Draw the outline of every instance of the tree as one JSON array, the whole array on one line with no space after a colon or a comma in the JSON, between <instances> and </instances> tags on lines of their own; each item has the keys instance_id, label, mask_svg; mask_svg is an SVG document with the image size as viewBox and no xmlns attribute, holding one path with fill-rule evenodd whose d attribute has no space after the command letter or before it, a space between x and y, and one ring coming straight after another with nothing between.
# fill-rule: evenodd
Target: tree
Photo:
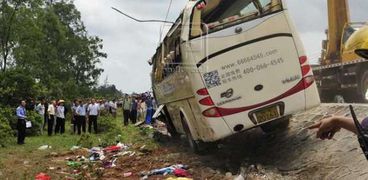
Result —
<instances>
[{"instance_id":1,"label":"tree","mask_svg":"<svg viewBox=\"0 0 368 180\"><path fill-rule=\"evenodd\" d=\"M15 5L6 6L16 12L12 22L11 40L5 51L7 54L7 58L12 57L12 63L14 68L28 73L34 79L39 81L39 84L49 90L48 95L56 97L81 96L79 95L91 94L84 91L90 89L97 85L97 81L103 70L98 67L102 59L108 56L101 51L103 47L101 39L95 36L88 35L87 31L81 19L80 13L75 7L72 1L60 1L52 1L45 4L45 0L38 3L19 5L17 10ZM5 64L9 64L9 60L4 60ZM1 17L6 16L2 12ZM77 93L83 91L83 94Z\"/></svg>"}]
</instances>

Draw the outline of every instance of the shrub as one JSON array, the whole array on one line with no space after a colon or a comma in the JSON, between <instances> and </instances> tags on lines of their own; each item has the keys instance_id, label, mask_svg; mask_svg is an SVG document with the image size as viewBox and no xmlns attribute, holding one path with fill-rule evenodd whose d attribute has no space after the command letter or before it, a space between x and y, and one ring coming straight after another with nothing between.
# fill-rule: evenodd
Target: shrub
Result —
<instances>
[{"instance_id":1,"label":"shrub","mask_svg":"<svg viewBox=\"0 0 368 180\"><path fill-rule=\"evenodd\" d=\"M26 130L27 135L30 136L34 136L41 135L41 131L43 127L43 117L37 113L33 111L27 111L27 120L32 122L32 128Z\"/></svg>"},{"instance_id":2,"label":"shrub","mask_svg":"<svg viewBox=\"0 0 368 180\"><path fill-rule=\"evenodd\" d=\"M90 148L94 145L94 141L92 136L91 135L87 133L88 134L82 134L80 138L77 143L77 145L79 145L85 148Z\"/></svg>"},{"instance_id":3,"label":"shrub","mask_svg":"<svg viewBox=\"0 0 368 180\"><path fill-rule=\"evenodd\" d=\"M39 135L41 134L41 130L43 126L43 117L40 116L40 115L33 111L27 111L27 116L28 120L32 122L32 128L26 130L27 135L30 136L34 136ZM16 111L15 108L4 107L0 107L0 116L4 119L2 120L7 121L8 124L11 129L12 129L11 134L11 135L15 135L15 134L17 127L17 120L15 112Z\"/></svg>"},{"instance_id":4,"label":"shrub","mask_svg":"<svg viewBox=\"0 0 368 180\"><path fill-rule=\"evenodd\" d=\"M117 119L113 118L111 115L107 115L105 116L99 116L98 121L98 131L101 132L110 132L117 128L122 126L122 124L119 124Z\"/></svg>"},{"instance_id":5,"label":"shrub","mask_svg":"<svg viewBox=\"0 0 368 180\"><path fill-rule=\"evenodd\" d=\"M4 147L8 145L12 140L14 136L13 135L13 131L10 126L8 120L6 119L2 116L0 116L0 135L1 139L0 143L0 147Z\"/></svg>"}]
</instances>

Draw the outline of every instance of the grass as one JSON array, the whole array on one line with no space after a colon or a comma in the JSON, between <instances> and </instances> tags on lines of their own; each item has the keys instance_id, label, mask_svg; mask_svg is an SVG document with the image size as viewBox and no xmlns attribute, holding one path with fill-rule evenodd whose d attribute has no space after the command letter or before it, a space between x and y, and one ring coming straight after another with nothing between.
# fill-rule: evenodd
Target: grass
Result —
<instances>
[{"instance_id":1,"label":"grass","mask_svg":"<svg viewBox=\"0 0 368 180\"><path fill-rule=\"evenodd\" d=\"M153 139L146 137L152 130L145 129L143 130L133 126L123 127L120 116L114 120L112 118L108 119L112 121L114 128L110 131L97 134L90 134L82 135L85 139L81 138L81 136L72 134L70 128L70 124L67 122L66 129L66 133L62 135L54 135L50 137L46 135L31 137L26 137L25 145L16 145L16 137L11 145L4 148L0 148L0 179L34 179L35 175L42 171L52 175L53 179L56 177L62 179L66 179L61 175L53 174L53 172L48 169L51 167L65 167L66 163L64 159L57 161L50 155L69 153L72 146L78 145L78 142L83 141L82 144L86 141L90 141L84 146L97 146L104 142L107 145L114 144L117 136L120 135L120 139L122 143L133 144L137 146L144 145L151 148L156 148L157 146L156 142ZM48 145L52 147L51 149L43 150L37 149L43 145ZM106 118L101 118L101 120L105 120Z\"/></svg>"}]
</instances>

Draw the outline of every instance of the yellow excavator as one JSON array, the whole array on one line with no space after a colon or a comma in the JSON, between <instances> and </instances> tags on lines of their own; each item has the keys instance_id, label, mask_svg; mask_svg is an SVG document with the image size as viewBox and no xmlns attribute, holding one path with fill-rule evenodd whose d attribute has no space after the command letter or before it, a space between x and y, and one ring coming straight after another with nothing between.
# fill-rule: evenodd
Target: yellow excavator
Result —
<instances>
[{"instance_id":1,"label":"yellow excavator","mask_svg":"<svg viewBox=\"0 0 368 180\"><path fill-rule=\"evenodd\" d=\"M320 60L320 65L313 66L313 69L322 102L368 102L368 23L356 22L351 22L350 20L349 5L347 0L327 0L328 4L328 30L326 30L327 39L322 42L322 51Z\"/></svg>"}]
</instances>

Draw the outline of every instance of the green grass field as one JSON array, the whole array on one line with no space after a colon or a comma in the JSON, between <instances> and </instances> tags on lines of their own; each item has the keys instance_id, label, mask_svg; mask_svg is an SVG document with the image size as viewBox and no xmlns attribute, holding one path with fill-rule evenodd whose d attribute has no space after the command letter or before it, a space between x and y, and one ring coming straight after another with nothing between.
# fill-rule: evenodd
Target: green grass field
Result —
<instances>
[{"instance_id":1,"label":"green grass field","mask_svg":"<svg viewBox=\"0 0 368 180\"><path fill-rule=\"evenodd\" d=\"M101 118L101 120L109 119L114 127L113 129L106 132L102 132L98 134L92 134L86 133L82 139L80 135L71 134L70 123L66 123L66 132L62 135L47 136L47 132L42 133L45 135L30 137L26 137L25 145L16 145L16 136L12 144L4 148L0 148L0 179L34 179L35 175L42 171L52 175L53 179L58 178L63 179L64 176L59 174L54 174L54 171L50 171L50 167L61 167L65 166L65 159L59 159L59 161L55 161L55 156L59 156L64 157L64 155L70 153L70 148L76 145L85 145L82 147L91 148L85 146L97 146L102 144L109 145L114 144L118 135L121 142L126 144L145 145L153 148L157 147L156 142L146 136L151 130L138 128L133 126L123 127L122 124L122 119L120 115L116 119L110 118ZM38 148L44 145L48 145L52 148L45 150L39 150Z\"/></svg>"}]
</instances>

